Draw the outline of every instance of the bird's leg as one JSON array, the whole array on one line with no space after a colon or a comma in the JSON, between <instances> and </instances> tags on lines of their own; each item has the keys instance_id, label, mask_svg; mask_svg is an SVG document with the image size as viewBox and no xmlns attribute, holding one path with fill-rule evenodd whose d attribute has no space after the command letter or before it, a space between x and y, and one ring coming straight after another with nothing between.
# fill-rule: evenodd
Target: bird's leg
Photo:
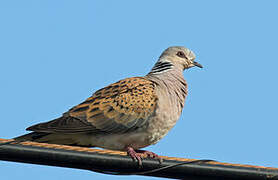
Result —
<instances>
[{"instance_id":1,"label":"bird's leg","mask_svg":"<svg viewBox=\"0 0 278 180\"><path fill-rule=\"evenodd\" d=\"M148 157L154 159L158 159L160 164L161 162L162 164L162 158L156 154L152 152L144 150L135 150L131 147L127 147L127 153L133 160L138 161L139 166L142 166L142 159L146 157Z\"/></svg>"}]
</instances>

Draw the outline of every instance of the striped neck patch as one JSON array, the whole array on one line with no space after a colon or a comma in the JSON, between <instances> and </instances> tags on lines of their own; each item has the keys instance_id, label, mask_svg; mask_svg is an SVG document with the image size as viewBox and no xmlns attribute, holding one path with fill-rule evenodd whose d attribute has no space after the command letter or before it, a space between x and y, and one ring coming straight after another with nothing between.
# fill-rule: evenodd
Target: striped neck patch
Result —
<instances>
[{"instance_id":1,"label":"striped neck patch","mask_svg":"<svg viewBox=\"0 0 278 180\"><path fill-rule=\"evenodd\" d=\"M151 70L150 74L152 74L161 73L169 70L172 69L173 65L172 63L166 61L162 62L163 61L158 61Z\"/></svg>"}]
</instances>

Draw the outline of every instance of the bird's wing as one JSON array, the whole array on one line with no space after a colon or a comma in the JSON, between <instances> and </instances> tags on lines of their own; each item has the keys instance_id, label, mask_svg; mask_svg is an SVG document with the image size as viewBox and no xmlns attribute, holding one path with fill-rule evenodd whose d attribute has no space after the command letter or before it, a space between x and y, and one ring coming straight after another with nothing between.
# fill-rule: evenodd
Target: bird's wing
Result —
<instances>
[{"instance_id":1,"label":"bird's wing","mask_svg":"<svg viewBox=\"0 0 278 180\"><path fill-rule=\"evenodd\" d=\"M142 77L132 77L134 78L129 78L119 81L97 91L90 97L80 104L71 109L60 118L48 122L35 125L26 129L29 130L39 132L52 132L73 133L78 132L105 133L124 133L142 126L147 122L148 118L154 114L157 103L157 97L154 90L155 86L155 83Z\"/></svg>"}]
</instances>

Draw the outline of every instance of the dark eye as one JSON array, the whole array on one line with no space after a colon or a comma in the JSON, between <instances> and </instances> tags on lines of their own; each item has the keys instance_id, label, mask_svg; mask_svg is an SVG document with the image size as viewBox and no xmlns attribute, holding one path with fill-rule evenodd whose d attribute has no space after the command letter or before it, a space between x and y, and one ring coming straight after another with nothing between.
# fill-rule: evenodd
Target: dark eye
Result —
<instances>
[{"instance_id":1,"label":"dark eye","mask_svg":"<svg viewBox=\"0 0 278 180\"><path fill-rule=\"evenodd\" d=\"M185 54L183 53L185 52L179 51L177 52L177 56L178 56L182 58L186 58Z\"/></svg>"}]
</instances>

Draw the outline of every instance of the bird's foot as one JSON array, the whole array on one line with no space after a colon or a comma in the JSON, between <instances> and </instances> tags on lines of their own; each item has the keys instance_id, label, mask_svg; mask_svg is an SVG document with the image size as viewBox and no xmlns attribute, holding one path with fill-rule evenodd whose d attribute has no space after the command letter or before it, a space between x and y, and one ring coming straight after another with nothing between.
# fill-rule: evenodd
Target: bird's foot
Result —
<instances>
[{"instance_id":1,"label":"bird's foot","mask_svg":"<svg viewBox=\"0 0 278 180\"><path fill-rule=\"evenodd\" d=\"M142 166L142 159L147 157L153 159L158 159L159 163L162 163L163 159L158 155L152 152L144 150L135 150L131 147L127 147L127 153L134 161L138 161L139 166Z\"/></svg>"}]
</instances>

